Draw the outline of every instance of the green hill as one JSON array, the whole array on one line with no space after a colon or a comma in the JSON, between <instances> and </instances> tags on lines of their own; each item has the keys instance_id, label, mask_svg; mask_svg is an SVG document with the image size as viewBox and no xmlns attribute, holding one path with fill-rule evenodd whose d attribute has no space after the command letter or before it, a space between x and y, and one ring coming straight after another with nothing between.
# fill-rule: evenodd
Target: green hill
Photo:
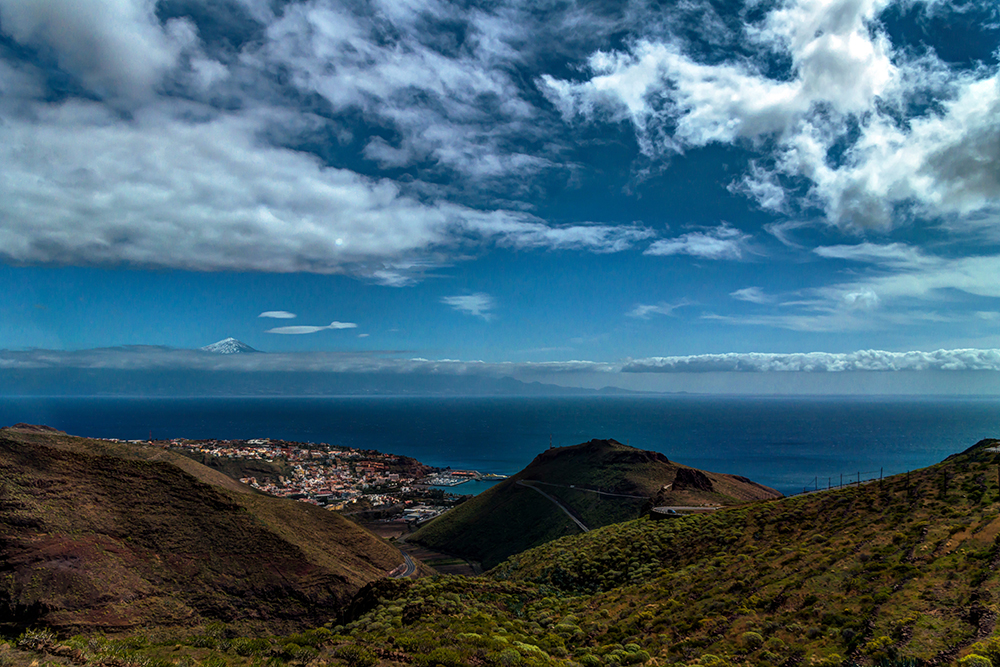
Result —
<instances>
[{"instance_id":1,"label":"green hill","mask_svg":"<svg viewBox=\"0 0 1000 667\"><path fill-rule=\"evenodd\" d=\"M936 665L987 667L1000 664L1000 634L997 627L1000 587L1000 440L986 440L929 468L854 487L744 505L660 521L641 518L553 541L515 556L481 577L431 577L415 580L376 580L361 590L335 625L287 637L262 636L222 639L196 634L157 640L141 634L112 640L90 637L69 639L64 647L43 632L28 633L0 649L0 665L70 665L61 655L72 654L76 663L128 667L242 667L316 665L336 667L623 667L629 665L707 667L925 667Z\"/></svg>"},{"instance_id":2,"label":"green hill","mask_svg":"<svg viewBox=\"0 0 1000 667\"><path fill-rule=\"evenodd\" d=\"M471 499L421 528L407 539L434 549L481 561L488 569L511 555L557 538L582 532L579 522L588 529L636 518L655 499L657 505L699 506L706 505L719 506L781 496L776 491L736 476L701 471L669 461L663 454L629 447L613 440L593 440L584 444L547 450L536 457L524 470Z\"/></svg>"},{"instance_id":3,"label":"green hill","mask_svg":"<svg viewBox=\"0 0 1000 667\"><path fill-rule=\"evenodd\" d=\"M403 561L397 549L336 514L309 505L266 496L190 459L162 449L75 438L43 427L20 426L0 430L0 626L11 630L40 624L67 631L113 631L145 626L189 625L214 620L261 629L290 629L325 622L366 583L381 577Z\"/></svg>"}]
</instances>

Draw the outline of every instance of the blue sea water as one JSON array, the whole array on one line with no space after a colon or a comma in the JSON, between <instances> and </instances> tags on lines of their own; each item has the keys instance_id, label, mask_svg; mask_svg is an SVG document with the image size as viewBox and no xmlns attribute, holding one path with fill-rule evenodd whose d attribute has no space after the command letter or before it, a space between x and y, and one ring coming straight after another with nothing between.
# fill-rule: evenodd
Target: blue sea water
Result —
<instances>
[{"instance_id":1,"label":"blue sea water","mask_svg":"<svg viewBox=\"0 0 1000 667\"><path fill-rule=\"evenodd\" d=\"M22 422L48 425L75 435L125 438L242 438L266 437L368 448L415 457L428 464L507 474L517 472L548 446L574 445L594 438L610 438L663 453L670 459L705 470L739 474L788 494L863 474L861 478L899 473L933 464L988 437L1000 437L1000 398L927 398L630 396L626 397L493 398L336 397L335 398L0 398L0 425Z\"/></svg>"}]
</instances>

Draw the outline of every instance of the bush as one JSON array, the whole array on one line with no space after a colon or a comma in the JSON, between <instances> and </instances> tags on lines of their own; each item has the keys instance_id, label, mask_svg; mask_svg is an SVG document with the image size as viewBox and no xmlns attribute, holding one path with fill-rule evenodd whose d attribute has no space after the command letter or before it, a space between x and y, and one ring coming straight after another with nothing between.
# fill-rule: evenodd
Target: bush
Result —
<instances>
[{"instance_id":1,"label":"bush","mask_svg":"<svg viewBox=\"0 0 1000 667\"><path fill-rule=\"evenodd\" d=\"M750 631L743 633L740 638L741 645L746 649L750 651L754 651L760 648L764 642L762 635L756 632Z\"/></svg>"},{"instance_id":2,"label":"bush","mask_svg":"<svg viewBox=\"0 0 1000 667\"><path fill-rule=\"evenodd\" d=\"M271 647L270 643L264 638L238 638L231 641L231 648L238 654L245 657L260 655L266 653Z\"/></svg>"},{"instance_id":3,"label":"bush","mask_svg":"<svg viewBox=\"0 0 1000 667\"><path fill-rule=\"evenodd\" d=\"M414 657L414 662L421 667L464 667L465 662L460 655L455 649L448 647L437 647L426 655L419 655Z\"/></svg>"},{"instance_id":4,"label":"bush","mask_svg":"<svg viewBox=\"0 0 1000 667\"><path fill-rule=\"evenodd\" d=\"M497 667L515 667L521 664L522 660L521 654L513 648L508 648L498 652L491 653L486 657L489 662ZM583 663L587 667L600 667L600 660L594 665ZM585 656L592 658L594 656Z\"/></svg>"},{"instance_id":5,"label":"bush","mask_svg":"<svg viewBox=\"0 0 1000 667\"><path fill-rule=\"evenodd\" d=\"M347 645L339 647L334 651L334 655L338 658L346 662L349 667L373 667L378 661L378 657L372 650L356 645Z\"/></svg>"},{"instance_id":6,"label":"bush","mask_svg":"<svg viewBox=\"0 0 1000 667\"><path fill-rule=\"evenodd\" d=\"M56 640L56 636L54 632L46 628L44 629L29 629L24 631L16 640L16 646L21 649L34 650L55 644Z\"/></svg>"},{"instance_id":7,"label":"bush","mask_svg":"<svg viewBox=\"0 0 1000 667\"><path fill-rule=\"evenodd\" d=\"M1000 637L995 636L987 640L973 644L971 648L972 654L978 655L988 658L994 666L1000 664Z\"/></svg>"},{"instance_id":8,"label":"bush","mask_svg":"<svg viewBox=\"0 0 1000 667\"><path fill-rule=\"evenodd\" d=\"M988 658L974 653L959 659L958 663L963 667L993 667L992 661Z\"/></svg>"}]
</instances>

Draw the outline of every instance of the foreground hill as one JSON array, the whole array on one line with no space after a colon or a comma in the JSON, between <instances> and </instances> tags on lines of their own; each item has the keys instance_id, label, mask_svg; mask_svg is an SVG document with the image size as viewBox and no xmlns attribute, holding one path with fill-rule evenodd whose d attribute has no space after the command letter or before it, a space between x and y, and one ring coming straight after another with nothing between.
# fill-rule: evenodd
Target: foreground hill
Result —
<instances>
[{"instance_id":1,"label":"foreground hill","mask_svg":"<svg viewBox=\"0 0 1000 667\"><path fill-rule=\"evenodd\" d=\"M755 500L781 497L778 492L738 476L702 471L669 461L663 454L630 447L613 440L594 440L579 445L550 449L538 455L524 470L471 499L417 531L407 539L441 551L481 561L488 569L509 556L554 539L609 524L636 518L651 504L684 506L729 505Z\"/></svg>"},{"instance_id":2,"label":"foreground hill","mask_svg":"<svg viewBox=\"0 0 1000 667\"><path fill-rule=\"evenodd\" d=\"M627 665L709 667L916 667L935 665L982 667L1000 664L997 612L1000 599L1000 440L987 440L935 466L870 484L660 521L643 518L556 540L511 559L481 578L438 577L415 580L377 580L364 588L345 611L340 624L286 637L231 638L223 627L209 637L199 634L150 641L148 634L117 639L75 638L62 648L46 633L27 633L7 647L0 640L0 665L69 664L57 656L76 650L77 663L124 667L191 665L241 667L316 665L356 667L462 667L622 667Z\"/></svg>"},{"instance_id":3,"label":"foreground hill","mask_svg":"<svg viewBox=\"0 0 1000 667\"><path fill-rule=\"evenodd\" d=\"M44 625L68 631L120 630L149 625L188 625L213 620L277 630L322 623L333 617L358 589L404 562L397 549L335 514L309 505L263 495L185 457L161 449L74 438L47 428L20 425L0 430L0 629Z\"/></svg>"},{"instance_id":4,"label":"foreground hill","mask_svg":"<svg viewBox=\"0 0 1000 667\"><path fill-rule=\"evenodd\" d=\"M396 646L395 661L422 664L502 664L620 666L629 664L772 667L862 665L905 666L954 664L966 655L965 667L1000 665L997 613L1000 600L1000 440L987 440L930 468L855 487L748 505L664 521L636 520L558 540L516 556L478 580L391 582L365 594L382 600L351 616L338 642L363 644L373 650Z\"/></svg>"}]
</instances>

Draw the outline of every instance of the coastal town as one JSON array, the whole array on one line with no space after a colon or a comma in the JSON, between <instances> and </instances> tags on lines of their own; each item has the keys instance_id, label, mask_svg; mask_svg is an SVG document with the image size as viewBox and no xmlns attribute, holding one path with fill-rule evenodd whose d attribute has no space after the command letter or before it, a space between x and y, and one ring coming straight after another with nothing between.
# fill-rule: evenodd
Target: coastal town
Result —
<instances>
[{"instance_id":1,"label":"coastal town","mask_svg":"<svg viewBox=\"0 0 1000 667\"><path fill-rule=\"evenodd\" d=\"M309 503L346 514L362 515L367 519L400 520L415 524L425 522L465 500L460 487L467 482L503 480L506 476L469 470L455 470L428 466L412 458L371 450L320 443L306 443L261 438L245 440L200 440L178 439L154 441L150 444L173 450L208 466L219 470L264 493Z\"/></svg>"}]
</instances>

